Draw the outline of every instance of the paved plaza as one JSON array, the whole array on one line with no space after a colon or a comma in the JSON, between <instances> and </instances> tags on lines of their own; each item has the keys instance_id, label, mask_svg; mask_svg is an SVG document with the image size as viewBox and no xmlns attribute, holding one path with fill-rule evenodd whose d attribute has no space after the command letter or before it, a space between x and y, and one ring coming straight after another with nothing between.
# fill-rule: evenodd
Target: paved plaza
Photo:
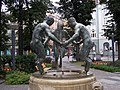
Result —
<instances>
[{"instance_id":1,"label":"paved plaza","mask_svg":"<svg viewBox=\"0 0 120 90\"><path fill-rule=\"evenodd\" d=\"M101 82L104 87L104 90L120 90L120 73L112 73L99 70L94 69L90 69L90 73L91 71L96 77L98 82ZM69 63L69 62L66 56L63 61L63 68L74 69L78 69L78 68L82 69L84 68L77 66L72 65L74 64ZM72 58L68 59L70 60L72 60Z\"/></svg>"},{"instance_id":2,"label":"paved plaza","mask_svg":"<svg viewBox=\"0 0 120 90\"><path fill-rule=\"evenodd\" d=\"M90 68L90 72L91 72L96 76L97 80L97 81L101 82L104 87L104 90L120 90L120 73L112 73L99 70L91 69ZM0 90L28 90L28 85L5 85L3 82L5 81L1 80L0 81ZM66 69L70 69L68 70L72 69L70 70L78 69L76 70L81 69L83 69L83 67L77 66L74 65L69 62L70 61L72 60L72 57L70 57L69 61L67 57L64 58L63 59L63 67L61 68Z\"/></svg>"}]
</instances>

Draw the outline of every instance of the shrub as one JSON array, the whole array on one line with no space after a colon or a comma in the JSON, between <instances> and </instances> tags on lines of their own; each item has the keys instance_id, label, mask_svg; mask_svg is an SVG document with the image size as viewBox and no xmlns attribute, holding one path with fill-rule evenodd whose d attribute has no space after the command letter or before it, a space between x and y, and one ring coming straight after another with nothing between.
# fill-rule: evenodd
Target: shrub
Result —
<instances>
[{"instance_id":1,"label":"shrub","mask_svg":"<svg viewBox=\"0 0 120 90\"><path fill-rule=\"evenodd\" d=\"M46 64L46 66L47 68L52 67L52 64Z\"/></svg>"},{"instance_id":2,"label":"shrub","mask_svg":"<svg viewBox=\"0 0 120 90\"><path fill-rule=\"evenodd\" d=\"M44 61L44 63L52 63L50 62L54 59L51 57L49 57L47 56Z\"/></svg>"},{"instance_id":3,"label":"shrub","mask_svg":"<svg viewBox=\"0 0 120 90\"><path fill-rule=\"evenodd\" d=\"M93 68L98 69L110 72L120 72L120 68L119 67L115 67L106 65L93 65L92 63L91 68Z\"/></svg>"},{"instance_id":4,"label":"shrub","mask_svg":"<svg viewBox=\"0 0 120 90\"><path fill-rule=\"evenodd\" d=\"M36 64L35 61L36 63L35 57L36 59L36 55L34 54L28 54L30 55L25 55L15 56L15 66L17 71L21 71L29 73L32 73L36 71L36 67L35 69ZM5 65L7 62L12 69L11 65L12 66L11 64L12 60L10 55L5 55L3 56L2 57L2 61L0 63L1 66L4 66L1 68L5 68ZM44 61L44 63L49 63L50 64L52 60L52 58L51 57L47 57Z\"/></svg>"},{"instance_id":5,"label":"shrub","mask_svg":"<svg viewBox=\"0 0 120 90\"><path fill-rule=\"evenodd\" d=\"M15 61L16 59L16 69L19 71L23 71L28 73L32 73L35 72L36 68L35 70L36 63L35 65L35 55L31 54L32 55L28 55L16 56Z\"/></svg>"},{"instance_id":6,"label":"shrub","mask_svg":"<svg viewBox=\"0 0 120 90\"><path fill-rule=\"evenodd\" d=\"M23 84L28 84L29 82L30 74L29 74L25 72L15 71L11 73L10 73L6 76L5 83L8 84L14 85Z\"/></svg>"},{"instance_id":7,"label":"shrub","mask_svg":"<svg viewBox=\"0 0 120 90\"><path fill-rule=\"evenodd\" d=\"M1 68L5 68L5 64L8 63L10 67L12 67L11 63L12 57L11 59L11 55L3 55L1 56L0 65L3 67Z\"/></svg>"},{"instance_id":8,"label":"shrub","mask_svg":"<svg viewBox=\"0 0 120 90\"><path fill-rule=\"evenodd\" d=\"M6 72L2 70L0 70L0 78L4 79L6 75Z\"/></svg>"},{"instance_id":9,"label":"shrub","mask_svg":"<svg viewBox=\"0 0 120 90\"><path fill-rule=\"evenodd\" d=\"M36 68L35 70L36 63L35 65L35 57L37 57L33 54L28 54L30 55L15 56L15 62L16 70L21 71L22 71L26 72L31 73L35 72ZM2 58L0 62L0 64L4 70L5 68L5 64L7 64L7 62L10 67L11 69L12 67L11 63L12 65L12 60L11 55L4 55L0 58Z\"/></svg>"},{"instance_id":10,"label":"shrub","mask_svg":"<svg viewBox=\"0 0 120 90\"><path fill-rule=\"evenodd\" d=\"M120 68L120 60L116 60L118 61L115 61L115 66Z\"/></svg>"}]
</instances>

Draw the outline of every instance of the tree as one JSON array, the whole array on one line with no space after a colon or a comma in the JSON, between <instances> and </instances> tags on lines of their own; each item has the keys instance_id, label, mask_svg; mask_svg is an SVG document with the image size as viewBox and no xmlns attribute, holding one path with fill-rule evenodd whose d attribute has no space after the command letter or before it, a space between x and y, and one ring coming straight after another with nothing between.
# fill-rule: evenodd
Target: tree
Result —
<instances>
[{"instance_id":1,"label":"tree","mask_svg":"<svg viewBox=\"0 0 120 90\"><path fill-rule=\"evenodd\" d=\"M111 24L106 27L109 29L105 29L105 34L104 35L110 39L111 39L111 35L110 37L111 32L112 34L113 32L115 36L114 39L115 37L115 41L118 41L118 60L120 60L120 0L107 0L101 3L104 3L108 6L106 8L110 11L105 15L111 14L109 15L113 15L112 16L111 20L107 21ZM116 27L116 30L115 28L114 32L113 31L112 23L115 23Z\"/></svg>"},{"instance_id":2,"label":"tree","mask_svg":"<svg viewBox=\"0 0 120 90\"><path fill-rule=\"evenodd\" d=\"M91 12L92 14L94 7L95 9L95 2L92 0L60 0L59 4L60 6L58 9L61 14L62 12L62 14L64 18L68 18L72 16L76 19L76 21L85 25L89 25L90 23L90 21L92 18ZM79 44L81 43L78 43L75 45L76 49L76 60L80 61L79 60Z\"/></svg>"},{"instance_id":3,"label":"tree","mask_svg":"<svg viewBox=\"0 0 120 90\"><path fill-rule=\"evenodd\" d=\"M46 12L48 8L47 5L51 2L48 0L42 0L38 1L38 0L36 2L36 0L33 2L34 1L27 2L29 1L25 0L26 2L25 1L26 5L26 10L24 12L25 14L25 18L24 19L26 27L24 29L24 50L30 50L30 42L32 37L32 33L34 26L38 23L42 22L45 16L46 16Z\"/></svg>"},{"instance_id":4,"label":"tree","mask_svg":"<svg viewBox=\"0 0 120 90\"><path fill-rule=\"evenodd\" d=\"M10 22L17 22L19 24L18 37L19 35L18 42L19 47L20 51L19 49L19 54L22 54L24 48L24 50L30 50L30 43L32 35L32 31L34 27L37 23L42 22L44 18L46 15L47 6L49 2L49 0L4 0L5 4L6 4L11 17L10 18ZM24 25L25 27L22 26Z\"/></svg>"},{"instance_id":5,"label":"tree","mask_svg":"<svg viewBox=\"0 0 120 90\"><path fill-rule=\"evenodd\" d=\"M6 12L3 12L1 6L2 8L2 2L3 4L2 0L0 2L0 11L1 9L0 16L0 51L3 51L8 48L8 44L7 43L9 40L9 36L7 34L8 26L7 28L8 19L8 15L4 13ZM1 19L1 17L2 17L2 18Z\"/></svg>"},{"instance_id":6,"label":"tree","mask_svg":"<svg viewBox=\"0 0 120 90\"><path fill-rule=\"evenodd\" d=\"M73 16L77 21L77 22L81 23L85 25L89 25L90 23L90 21L92 18L91 12L92 14L94 7L95 9L95 2L92 0L60 0L59 4L60 4L59 10L62 12L63 12L65 18L70 18L68 17Z\"/></svg>"},{"instance_id":7,"label":"tree","mask_svg":"<svg viewBox=\"0 0 120 90\"><path fill-rule=\"evenodd\" d=\"M23 18L22 20L23 15L22 11L23 7L23 0L3 0L8 9L8 12L10 12L9 16L10 15L9 21L12 23L14 23L18 22L18 48L19 46L18 51L19 55L22 55L23 53Z\"/></svg>"},{"instance_id":8,"label":"tree","mask_svg":"<svg viewBox=\"0 0 120 90\"><path fill-rule=\"evenodd\" d=\"M2 64L1 66L2 62L1 55L1 51L3 51L7 49L8 49L9 45L7 43L9 40L9 36L7 34L7 30L8 30L6 22L7 23L8 22L7 18L9 17L4 13L6 12L2 11L2 7L3 1L1 0L0 3L0 71L1 69Z\"/></svg>"}]
</instances>

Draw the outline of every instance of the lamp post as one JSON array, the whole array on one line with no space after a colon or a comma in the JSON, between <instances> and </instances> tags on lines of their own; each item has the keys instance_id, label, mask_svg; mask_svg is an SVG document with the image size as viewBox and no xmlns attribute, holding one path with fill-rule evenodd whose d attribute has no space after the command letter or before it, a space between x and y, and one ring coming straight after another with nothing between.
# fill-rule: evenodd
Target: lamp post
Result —
<instances>
[{"instance_id":1,"label":"lamp post","mask_svg":"<svg viewBox=\"0 0 120 90\"><path fill-rule=\"evenodd\" d=\"M113 62L113 66L115 65L115 61L114 54L115 56L114 51L114 38L115 34L114 36L115 25L113 23L112 26L112 32L111 36L112 40L112 56Z\"/></svg>"},{"instance_id":2,"label":"lamp post","mask_svg":"<svg viewBox=\"0 0 120 90\"><path fill-rule=\"evenodd\" d=\"M113 63L113 67L115 62L114 55L114 35L112 35L112 53ZM112 32L112 34L113 34L113 33Z\"/></svg>"},{"instance_id":3,"label":"lamp post","mask_svg":"<svg viewBox=\"0 0 120 90\"><path fill-rule=\"evenodd\" d=\"M12 50L11 54L12 58L12 67L14 71L15 69L15 30L19 29L18 28L18 25L16 24L8 24L9 29L13 31L11 31L12 33Z\"/></svg>"},{"instance_id":4,"label":"lamp post","mask_svg":"<svg viewBox=\"0 0 120 90\"><path fill-rule=\"evenodd\" d=\"M13 70L15 70L15 30L12 29L12 60L13 66Z\"/></svg>"},{"instance_id":5,"label":"lamp post","mask_svg":"<svg viewBox=\"0 0 120 90\"><path fill-rule=\"evenodd\" d=\"M100 40L99 35L99 0L95 0L96 6L96 26L97 38L97 53L99 53L99 41L100 43L99 38Z\"/></svg>"}]
</instances>

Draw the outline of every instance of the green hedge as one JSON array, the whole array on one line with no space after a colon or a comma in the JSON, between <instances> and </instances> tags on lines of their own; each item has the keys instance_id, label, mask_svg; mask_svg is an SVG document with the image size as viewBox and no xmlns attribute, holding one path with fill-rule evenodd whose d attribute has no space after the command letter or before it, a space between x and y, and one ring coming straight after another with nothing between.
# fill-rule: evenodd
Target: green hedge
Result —
<instances>
[{"instance_id":1,"label":"green hedge","mask_svg":"<svg viewBox=\"0 0 120 90\"><path fill-rule=\"evenodd\" d=\"M8 63L10 67L12 67L11 62L11 55L2 55L0 60L0 64L1 68L4 68L6 63Z\"/></svg>"},{"instance_id":2,"label":"green hedge","mask_svg":"<svg viewBox=\"0 0 120 90\"><path fill-rule=\"evenodd\" d=\"M120 66L119 68L120 64L120 61L115 61L115 66L113 68L112 63L108 65L103 65L93 64L92 63L91 68L93 68L106 71L111 72L120 72ZM85 66L85 62L81 62L73 61L71 63L77 66Z\"/></svg>"},{"instance_id":3,"label":"green hedge","mask_svg":"<svg viewBox=\"0 0 120 90\"><path fill-rule=\"evenodd\" d=\"M106 65L97 65L93 64L92 63L91 68L93 68L106 71L111 72L120 72L120 68L119 67L115 67Z\"/></svg>"},{"instance_id":4,"label":"green hedge","mask_svg":"<svg viewBox=\"0 0 120 90\"><path fill-rule=\"evenodd\" d=\"M35 70L35 64L36 66L35 61L35 55L33 54L29 55L27 55L17 56L15 57L16 63L15 62L16 66L16 70L21 71L28 72L26 73L31 73L35 72L36 68Z\"/></svg>"},{"instance_id":5,"label":"green hedge","mask_svg":"<svg viewBox=\"0 0 120 90\"><path fill-rule=\"evenodd\" d=\"M117 67L119 67L120 69L120 60L118 60L114 62L114 66ZM111 62L110 65L113 65L113 62Z\"/></svg>"},{"instance_id":6,"label":"green hedge","mask_svg":"<svg viewBox=\"0 0 120 90\"><path fill-rule=\"evenodd\" d=\"M34 54L31 54L27 55L15 56L15 64L16 70L21 71L28 72L26 73L31 73L35 72L36 68L35 70L35 64L36 66L35 62L35 58L36 56ZM12 69L12 56L8 55L3 55L1 61L0 62L0 66L3 66L0 68L5 68L5 64L8 64Z\"/></svg>"},{"instance_id":7,"label":"green hedge","mask_svg":"<svg viewBox=\"0 0 120 90\"><path fill-rule=\"evenodd\" d=\"M35 60L36 56L35 54L28 54L30 55L25 55L15 56L15 64L16 70L21 71L27 72L28 73L32 73L36 71L35 65L36 66ZM2 59L0 62L0 67L1 65L3 69L4 68L6 63L8 63L8 64L12 69L12 63L11 65L12 60L12 56L10 55L4 55L3 54ZM47 57L44 61L44 63L46 63L50 64L52 59L51 57Z\"/></svg>"},{"instance_id":8,"label":"green hedge","mask_svg":"<svg viewBox=\"0 0 120 90\"><path fill-rule=\"evenodd\" d=\"M15 71L13 71L7 75L5 81L6 84L15 85L24 84L28 84L29 82L30 74L29 74L25 72Z\"/></svg>"}]
</instances>

